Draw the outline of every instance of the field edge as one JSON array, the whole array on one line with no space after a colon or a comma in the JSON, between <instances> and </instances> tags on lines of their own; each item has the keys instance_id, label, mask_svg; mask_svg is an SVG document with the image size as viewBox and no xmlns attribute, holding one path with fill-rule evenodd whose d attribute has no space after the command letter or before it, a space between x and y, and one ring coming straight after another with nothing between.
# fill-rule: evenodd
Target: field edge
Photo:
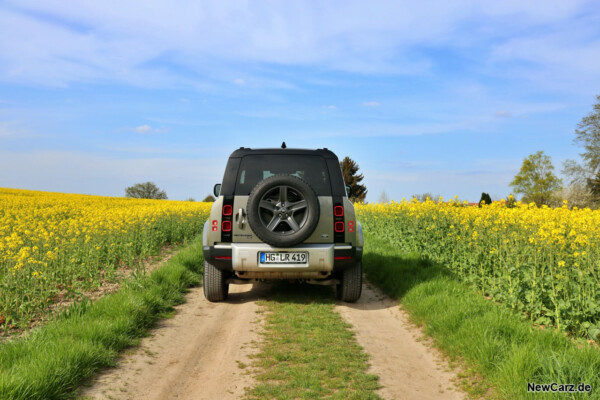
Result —
<instances>
[{"instance_id":1,"label":"field edge","mask_svg":"<svg viewBox=\"0 0 600 400\"><path fill-rule=\"evenodd\" d=\"M455 278L446 268L416 254L405 254L385 241L369 235L365 240L366 245L363 263L367 278L387 294L399 300L402 306L409 314L413 322L423 327L424 332L443 353L465 365L462 386L474 397L506 399L523 398L544 398L544 394L527 392L527 383L548 384L555 382L561 384L573 384L586 383L593 387L588 399L600 399L600 378L597 373L600 368L600 352L597 347L573 342L563 335L552 330L542 330L535 328L519 314L511 311L486 299ZM550 398L579 398L582 394L573 393L569 394L545 393Z\"/></svg>"},{"instance_id":2,"label":"field edge","mask_svg":"<svg viewBox=\"0 0 600 400\"><path fill-rule=\"evenodd\" d=\"M140 337L145 336L152 325L160 318L168 315L176 305L184 302L184 294L188 288L200 284L203 258L200 233L162 266L148 275L137 277L123 285L117 292L105 296L94 302L85 301L72 306L57 319L31 331L26 337L5 342L0 353L0 399L22 399L71 398L74 390L102 368L114 366L120 351L136 344Z\"/></svg>"}]
</instances>

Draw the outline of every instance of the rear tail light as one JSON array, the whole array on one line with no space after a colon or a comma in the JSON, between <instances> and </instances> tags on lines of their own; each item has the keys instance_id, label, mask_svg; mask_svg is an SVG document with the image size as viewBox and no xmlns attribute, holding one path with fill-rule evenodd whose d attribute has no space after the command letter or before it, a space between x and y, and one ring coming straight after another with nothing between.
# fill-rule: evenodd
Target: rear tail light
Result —
<instances>
[{"instance_id":1,"label":"rear tail light","mask_svg":"<svg viewBox=\"0 0 600 400\"><path fill-rule=\"evenodd\" d=\"M231 221L223 221L222 224L222 228L223 232L230 232L232 228L232 224Z\"/></svg>"},{"instance_id":2,"label":"rear tail light","mask_svg":"<svg viewBox=\"0 0 600 400\"><path fill-rule=\"evenodd\" d=\"M334 199L333 208L333 212L334 216L333 220L334 226L334 243L343 243L345 240L345 225L344 208L343 204L342 199Z\"/></svg>"},{"instance_id":3,"label":"rear tail light","mask_svg":"<svg viewBox=\"0 0 600 400\"><path fill-rule=\"evenodd\" d=\"M343 217L344 215L344 208L341 206L335 206L334 209L334 216L337 217Z\"/></svg>"},{"instance_id":4,"label":"rear tail light","mask_svg":"<svg viewBox=\"0 0 600 400\"><path fill-rule=\"evenodd\" d=\"M233 196L223 196L223 203L221 211L222 213L220 221L221 231L221 242L228 243L232 241L232 235L233 213ZM217 222L217 229L218 231L219 222Z\"/></svg>"}]
</instances>

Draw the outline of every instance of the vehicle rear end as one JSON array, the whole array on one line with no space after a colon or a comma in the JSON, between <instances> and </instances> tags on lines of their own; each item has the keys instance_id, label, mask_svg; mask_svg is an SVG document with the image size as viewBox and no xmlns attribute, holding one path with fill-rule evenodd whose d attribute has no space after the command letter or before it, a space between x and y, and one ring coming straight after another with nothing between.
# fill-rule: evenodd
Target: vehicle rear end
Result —
<instances>
[{"instance_id":1,"label":"vehicle rear end","mask_svg":"<svg viewBox=\"0 0 600 400\"><path fill-rule=\"evenodd\" d=\"M319 150L269 149L260 150L240 149L233 153L228 162L221 188L204 229L203 248L206 262L221 274L226 284L275 279L289 279L322 284L340 284L346 269L355 267L362 257L362 233L354 212L354 207L348 199L337 157L327 149ZM226 292L226 288L221 285L221 292Z\"/></svg>"}]
</instances>

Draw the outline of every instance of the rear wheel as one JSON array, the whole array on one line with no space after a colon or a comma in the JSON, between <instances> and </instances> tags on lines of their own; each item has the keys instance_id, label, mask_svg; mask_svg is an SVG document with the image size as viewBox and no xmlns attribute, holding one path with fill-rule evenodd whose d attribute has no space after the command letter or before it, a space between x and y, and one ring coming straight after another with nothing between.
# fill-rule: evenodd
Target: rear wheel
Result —
<instances>
[{"instance_id":1,"label":"rear wheel","mask_svg":"<svg viewBox=\"0 0 600 400\"><path fill-rule=\"evenodd\" d=\"M218 269L208 262L204 261L203 282L203 288L206 299L211 302L217 302L225 300L228 295L229 284L226 281L226 273Z\"/></svg>"},{"instance_id":2,"label":"rear wheel","mask_svg":"<svg viewBox=\"0 0 600 400\"><path fill-rule=\"evenodd\" d=\"M338 299L345 302L354 303L360 298L362 289L362 262L358 261L355 265L344 270L339 277L340 283L336 287L336 294Z\"/></svg>"}]
</instances>

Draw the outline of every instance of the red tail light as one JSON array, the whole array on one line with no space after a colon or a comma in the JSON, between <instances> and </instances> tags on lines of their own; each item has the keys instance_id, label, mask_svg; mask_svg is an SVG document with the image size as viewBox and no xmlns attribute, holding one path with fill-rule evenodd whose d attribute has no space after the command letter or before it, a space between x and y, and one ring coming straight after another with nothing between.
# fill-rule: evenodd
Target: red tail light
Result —
<instances>
[{"instance_id":1,"label":"red tail light","mask_svg":"<svg viewBox=\"0 0 600 400\"><path fill-rule=\"evenodd\" d=\"M224 205L222 211L223 215L228 216L232 215L232 210L233 210L231 205Z\"/></svg>"},{"instance_id":2,"label":"red tail light","mask_svg":"<svg viewBox=\"0 0 600 400\"><path fill-rule=\"evenodd\" d=\"M344 232L344 222L338 222L340 221L336 222L335 223L335 227L334 225L335 231L336 232Z\"/></svg>"},{"instance_id":3,"label":"red tail light","mask_svg":"<svg viewBox=\"0 0 600 400\"><path fill-rule=\"evenodd\" d=\"M341 206L335 206L334 209L334 216L337 217L343 217L344 215L344 208Z\"/></svg>"},{"instance_id":4,"label":"red tail light","mask_svg":"<svg viewBox=\"0 0 600 400\"><path fill-rule=\"evenodd\" d=\"M224 232L228 232L231 231L232 227L232 225L231 221L223 221L222 224L222 229Z\"/></svg>"}]
</instances>

